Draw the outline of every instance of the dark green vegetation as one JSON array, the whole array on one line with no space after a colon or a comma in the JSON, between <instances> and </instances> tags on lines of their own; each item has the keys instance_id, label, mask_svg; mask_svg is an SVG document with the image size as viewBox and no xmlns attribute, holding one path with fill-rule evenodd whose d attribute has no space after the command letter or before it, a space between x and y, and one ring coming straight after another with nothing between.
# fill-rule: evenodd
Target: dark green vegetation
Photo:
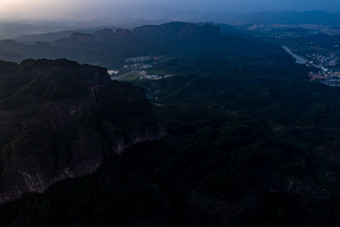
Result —
<instances>
[{"instance_id":1,"label":"dark green vegetation","mask_svg":"<svg viewBox=\"0 0 340 227\"><path fill-rule=\"evenodd\" d=\"M293 64L293 59L278 48L245 36L235 35L224 38L211 31L217 44L207 42L207 36L195 39L189 36L183 38L181 25L172 31L171 27L144 27L141 33L152 55L159 50L162 54L169 53L167 60L155 66L150 72L176 75L166 79L154 81L136 80L137 84L145 88L151 101L159 104L152 109L167 126L169 136L159 141L139 144L129 148L121 155L107 155L103 164L95 174L81 179L69 180L55 184L43 194L27 194L21 199L0 207L0 226L217 226L295 226L336 226L340 224L340 174L339 140L340 136L340 89L308 81L307 70L304 66ZM154 47L151 40L161 40ZM190 24L184 33L189 34Z\"/></svg>"}]
</instances>

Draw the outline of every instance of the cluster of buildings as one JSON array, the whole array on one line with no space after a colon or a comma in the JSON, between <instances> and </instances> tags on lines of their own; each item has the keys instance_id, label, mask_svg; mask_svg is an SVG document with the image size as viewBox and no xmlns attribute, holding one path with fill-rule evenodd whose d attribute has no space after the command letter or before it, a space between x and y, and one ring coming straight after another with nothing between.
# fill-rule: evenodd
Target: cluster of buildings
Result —
<instances>
[{"instance_id":1,"label":"cluster of buildings","mask_svg":"<svg viewBox=\"0 0 340 227\"><path fill-rule=\"evenodd\" d=\"M320 71L316 73L313 72L309 72L310 80L313 81L318 81L325 84L329 86L340 86L340 72L334 72L330 71L326 72L324 71Z\"/></svg>"},{"instance_id":2,"label":"cluster of buildings","mask_svg":"<svg viewBox=\"0 0 340 227\"><path fill-rule=\"evenodd\" d=\"M169 74L164 76L154 75L144 75L138 78L141 80L145 79L150 80L159 80L171 77L173 76L173 74Z\"/></svg>"},{"instance_id":3,"label":"cluster of buildings","mask_svg":"<svg viewBox=\"0 0 340 227\"><path fill-rule=\"evenodd\" d=\"M310 62L312 64L316 63L321 65L330 66L328 67L336 66L338 61L339 61L339 57L334 56L334 54L332 54L328 57L322 55L317 53L312 53L314 54L308 54L306 55L308 58L314 60Z\"/></svg>"},{"instance_id":4,"label":"cluster of buildings","mask_svg":"<svg viewBox=\"0 0 340 227\"><path fill-rule=\"evenodd\" d=\"M138 72L139 78L141 80L159 80L167 78L173 76L172 74L167 74L169 75L162 76L155 74L147 74L146 70L151 68L160 61L164 60L165 59L159 56L137 56L139 57L134 57L125 59L125 62L128 64L123 67Z\"/></svg>"},{"instance_id":5,"label":"cluster of buildings","mask_svg":"<svg viewBox=\"0 0 340 227\"><path fill-rule=\"evenodd\" d=\"M139 78L141 80L145 79L150 80L159 80L163 78L157 75L146 75Z\"/></svg>"},{"instance_id":6,"label":"cluster of buildings","mask_svg":"<svg viewBox=\"0 0 340 227\"><path fill-rule=\"evenodd\" d=\"M325 72L320 71L316 73L312 72L309 72L309 76L311 79L309 80L314 81L319 80L323 80L327 79L327 75L326 72Z\"/></svg>"},{"instance_id":7,"label":"cluster of buildings","mask_svg":"<svg viewBox=\"0 0 340 227\"><path fill-rule=\"evenodd\" d=\"M154 65L158 63L162 58L163 57L158 56L136 56L138 57L133 57L125 59L125 62L128 64L123 67L123 68L127 68L136 71L140 71L152 68L153 66Z\"/></svg>"},{"instance_id":8,"label":"cluster of buildings","mask_svg":"<svg viewBox=\"0 0 340 227\"><path fill-rule=\"evenodd\" d=\"M133 57L125 59L125 62L128 63L135 62L133 63L141 62L156 61L157 61L161 58L157 56L139 56L137 57Z\"/></svg>"},{"instance_id":9,"label":"cluster of buildings","mask_svg":"<svg viewBox=\"0 0 340 227\"><path fill-rule=\"evenodd\" d=\"M124 68L128 68L135 71L143 70L152 68L153 66L150 64L140 64L136 63L132 65L128 65L124 66Z\"/></svg>"}]
</instances>

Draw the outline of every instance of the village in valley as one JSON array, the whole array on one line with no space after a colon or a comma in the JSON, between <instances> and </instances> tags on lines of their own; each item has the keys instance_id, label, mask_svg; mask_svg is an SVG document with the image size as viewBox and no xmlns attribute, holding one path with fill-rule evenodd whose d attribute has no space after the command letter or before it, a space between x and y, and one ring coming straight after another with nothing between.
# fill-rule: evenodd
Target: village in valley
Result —
<instances>
[{"instance_id":1,"label":"village in valley","mask_svg":"<svg viewBox=\"0 0 340 227\"><path fill-rule=\"evenodd\" d=\"M133 57L125 59L126 64L122 69L118 70L108 70L109 75L110 75L112 80L122 80L129 81L138 79L141 80L159 80L167 78L174 76L174 74L165 74L161 72L157 73L149 73L150 69L154 68L153 67L161 62L165 61L164 57L158 56L136 56L138 57Z\"/></svg>"},{"instance_id":2,"label":"village in valley","mask_svg":"<svg viewBox=\"0 0 340 227\"><path fill-rule=\"evenodd\" d=\"M254 24L254 25L243 27L243 29L255 36L260 37L268 41L282 46L284 50L295 58L297 64L303 64L313 68L309 73L310 81L318 81L329 86L340 86L340 28L336 26L332 25L294 24L295 25L285 24Z\"/></svg>"},{"instance_id":3,"label":"village in valley","mask_svg":"<svg viewBox=\"0 0 340 227\"><path fill-rule=\"evenodd\" d=\"M283 48L296 59L296 63L301 64L306 64L307 66L316 68L319 70L316 72L312 72L314 71L309 72L309 76L311 81L318 81L329 86L340 86L340 73L339 71L332 68L332 67L336 66L339 59L339 58L332 55L329 57L323 56L319 54L307 54L308 59L304 58L306 57L301 57L295 54L286 47Z\"/></svg>"}]
</instances>

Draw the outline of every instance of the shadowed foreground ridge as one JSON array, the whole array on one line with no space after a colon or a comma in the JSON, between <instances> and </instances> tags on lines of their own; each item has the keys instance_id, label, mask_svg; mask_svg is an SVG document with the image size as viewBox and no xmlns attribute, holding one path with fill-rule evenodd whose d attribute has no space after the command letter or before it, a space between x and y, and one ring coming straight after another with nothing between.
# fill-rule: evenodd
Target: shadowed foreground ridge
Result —
<instances>
[{"instance_id":1,"label":"shadowed foreground ridge","mask_svg":"<svg viewBox=\"0 0 340 227\"><path fill-rule=\"evenodd\" d=\"M128 83L111 81L104 68L83 65L65 60L27 60L19 65L6 62L0 62L0 139L0 183L0 203L14 199L27 192L43 192L50 184L64 179L84 176L93 173L103 161L103 156L108 153L120 153L124 148L140 142L162 138L164 132L157 126L157 121L150 110L151 104L145 99L143 90Z\"/></svg>"}]
</instances>

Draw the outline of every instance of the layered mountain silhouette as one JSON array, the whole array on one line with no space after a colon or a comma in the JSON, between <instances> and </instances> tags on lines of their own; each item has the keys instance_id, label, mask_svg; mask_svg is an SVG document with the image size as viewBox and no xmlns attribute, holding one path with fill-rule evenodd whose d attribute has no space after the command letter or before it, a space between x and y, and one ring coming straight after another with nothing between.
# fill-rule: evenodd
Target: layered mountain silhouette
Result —
<instances>
[{"instance_id":1,"label":"layered mountain silhouette","mask_svg":"<svg viewBox=\"0 0 340 227\"><path fill-rule=\"evenodd\" d=\"M219 26L215 26L210 24L203 24L199 26L191 23L174 22L166 24L138 27L132 30L122 29L117 29L114 31L110 29L104 29L97 31L92 34L75 32L70 36L50 42L44 42L38 41L31 45L27 45L10 40L6 40L0 41L0 58L19 62L27 58L66 58L84 63L96 64L107 67L118 67L123 66L125 58L134 56L147 55L165 55L176 56L180 55L189 56L204 55L208 53L215 55L236 55L244 53L263 54L283 52L279 48L233 30L228 27L228 33L224 25L221 30Z\"/></svg>"}]
</instances>

